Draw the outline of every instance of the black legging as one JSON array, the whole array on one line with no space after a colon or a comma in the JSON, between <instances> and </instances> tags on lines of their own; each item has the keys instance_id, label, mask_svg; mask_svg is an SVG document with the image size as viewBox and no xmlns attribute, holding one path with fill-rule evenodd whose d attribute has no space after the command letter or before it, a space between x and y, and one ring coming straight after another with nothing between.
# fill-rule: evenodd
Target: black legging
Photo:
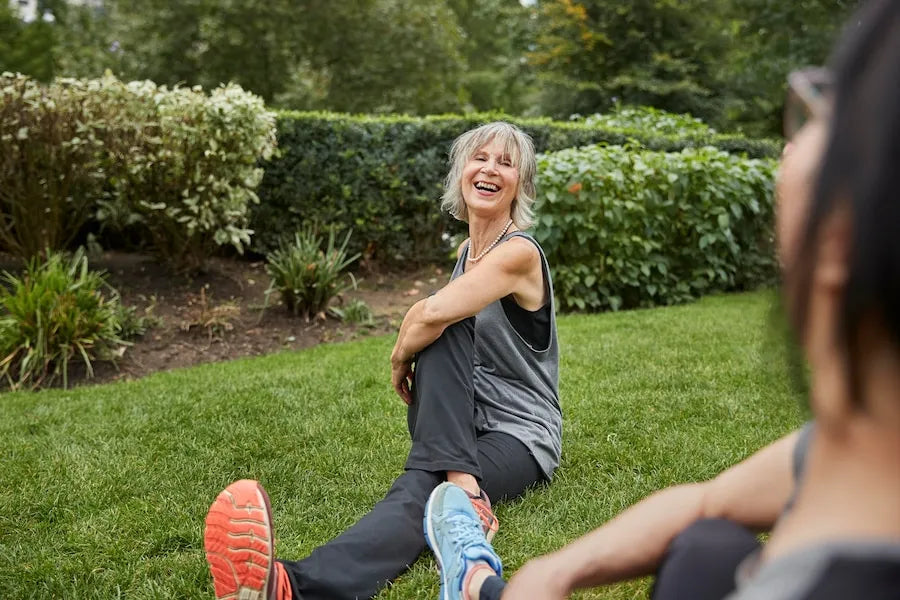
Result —
<instances>
[{"instance_id":1,"label":"black legging","mask_svg":"<svg viewBox=\"0 0 900 600\"><path fill-rule=\"evenodd\" d=\"M426 547L422 526L425 505L432 490L443 481L447 470L466 472L475 476L492 501L516 497L544 477L526 446L512 436L495 432L479 433L474 429L475 403L472 383L474 370L474 319L470 318L448 327L437 341L417 355L413 392L415 399L407 413L412 445L403 473L395 480L387 495L354 525L300 561L282 561L288 574L295 600L370 598L411 565Z\"/></svg>"},{"instance_id":2,"label":"black legging","mask_svg":"<svg viewBox=\"0 0 900 600\"><path fill-rule=\"evenodd\" d=\"M708 519L698 521L686 529L673 540L658 571L652 594L652 600L722 600L736 588L735 572L739 564L752 552L760 548L757 539L750 531L729 521L720 519ZM500 600L506 583L499 577L490 577L484 584L480 593L481 600Z\"/></svg>"},{"instance_id":3,"label":"black legging","mask_svg":"<svg viewBox=\"0 0 900 600\"><path fill-rule=\"evenodd\" d=\"M668 550L663 562L658 571L652 594L652 600L721 600L736 589L735 573L740 563L760 546L756 536L743 527L725 519L706 519L696 522L675 538Z\"/></svg>"}]
</instances>

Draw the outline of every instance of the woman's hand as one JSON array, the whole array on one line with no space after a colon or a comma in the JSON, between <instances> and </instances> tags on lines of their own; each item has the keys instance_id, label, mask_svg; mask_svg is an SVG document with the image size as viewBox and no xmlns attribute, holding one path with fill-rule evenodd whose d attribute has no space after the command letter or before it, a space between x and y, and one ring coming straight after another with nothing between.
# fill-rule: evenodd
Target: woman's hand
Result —
<instances>
[{"instance_id":1,"label":"woman's hand","mask_svg":"<svg viewBox=\"0 0 900 600\"><path fill-rule=\"evenodd\" d=\"M396 359L392 356L391 363L391 376L393 388L406 405L410 405L412 401L411 389L413 374L412 361Z\"/></svg>"}]
</instances>

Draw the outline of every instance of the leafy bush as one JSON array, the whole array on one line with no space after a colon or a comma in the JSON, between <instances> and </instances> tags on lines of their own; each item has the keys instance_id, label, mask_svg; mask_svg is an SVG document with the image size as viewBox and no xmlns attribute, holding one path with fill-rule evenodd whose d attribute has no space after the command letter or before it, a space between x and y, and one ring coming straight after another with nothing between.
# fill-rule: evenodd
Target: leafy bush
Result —
<instances>
[{"instance_id":1,"label":"leafy bush","mask_svg":"<svg viewBox=\"0 0 900 600\"><path fill-rule=\"evenodd\" d=\"M199 87L167 89L145 81L126 84L108 76L92 83L99 98L120 109L111 121L117 140L109 144L116 150L109 152L110 189L99 216L103 222L115 228L137 224L149 233L154 251L175 270L192 271L199 269L216 246L231 246L240 252L249 242L252 231L247 227L249 205L259 201L254 190L263 176L257 160L271 157L275 148L275 116L266 110L262 100L232 84L215 89L207 97Z\"/></svg>"},{"instance_id":2,"label":"leafy bush","mask_svg":"<svg viewBox=\"0 0 900 600\"><path fill-rule=\"evenodd\" d=\"M701 120L685 114L677 114L646 106L637 106L618 105L613 111L603 114L595 114L585 117L581 122L590 127L634 130L681 137L702 136L710 136L716 134L715 130Z\"/></svg>"},{"instance_id":3,"label":"leafy bush","mask_svg":"<svg viewBox=\"0 0 900 600\"><path fill-rule=\"evenodd\" d=\"M272 280L266 292L266 304L271 293L278 291L284 304L294 316L303 315L306 319L325 310L331 300L353 286L354 282L350 273L345 281L341 272L351 263L360 257L358 253L348 257L347 248L350 237L349 231L340 246L335 246L335 230L330 230L327 243L322 250L323 241L310 226L296 233L292 243L282 242L277 249L268 255L266 268Z\"/></svg>"},{"instance_id":4,"label":"leafy bush","mask_svg":"<svg viewBox=\"0 0 900 600\"><path fill-rule=\"evenodd\" d=\"M216 246L230 246L240 251L249 243L248 206L258 201L255 190L263 174L257 161L272 157L275 147L275 115L267 111L261 99L233 85L219 87L206 96L199 88L164 88L147 81L124 84L111 75L91 80L63 79L45 87L25 77L6 74L0 80L0 137L4 150L0 158L0 241L8 250L27 258L46 248L63 249L93 213L107 230L130 228L147 240L160 258L178 270L191 271L199 269Z\"/></svg>"},{"instance_id":5,"label":"leafy bush","mask_svg":"<svg viewBox=\"0 0 900 600\"><path fill-rule=\"evenodd\" d=\"M541 190L535 234L546 250L554 270L554 284L561 308L583 310L617 309L681 302L710 291L746 289L772 280L774 270L772 235L774 161L741 158L711 147L664 153L621 147L593 146L540 155L538 185Z\"/></svg>"},{"instance_id":6,"label":"leafy bush","mask_svg":"<svg viewBox=\"0 0 900 600\"><path fill-rule=\"evenodd\" d=\"M116 353L125 343L121 337L119 297L115 290L108 285L103 274L89 270L87 257L79 249L70 260L59 253L49 252L45 262L34 256L30 261L22 277L4 271L2 278L6 286L0 286L0 375L13 388L34 388L51 385L61 376L63 386L68 386L68 363L74 358L84 362L88 377L93 375L92 362L98 360L114 360Z\"/></svg>"},{"instance_id":7,"label":"leafy bush","mask_svg":"<svg viewBox=\"0 0 900 600\"><path fill-rule=\"evenodd\" d=\"M384 263L437 261L445 258L450 248L445 235L460 231L463 226L446 215L441 215L438 208L450 144L456 136L484 122L501 118L517 123L533 136L537 151L544 152L602 142L613 144L637 143L646 149L672 151L711 144L729 152L744 153L755 157L778 156L781 144L768 140L753 140L738 136L693 133L687 137L660 134L652 131L595 127L583 122L560 122L547 119L521 119L498 114L447 115L418 118L401 116L379 117L316 113L283 112L278 114L279 155L264 163L265 174L259 188L260 204L251 207L251 227L254 231L253 248L263 254L277 247L278 241L307 224L334 225L357 232L348 250L362 253L365 258Z\"/></svg>"},{"instance_id":8,"label":"leafy bush","mask_svg":"<svg viewBox=\"0 0 900 600\"><path fill-rule=\"evenodd\" d=\"M63 249L69 244L89 217L104 180L102 165L103 141L97 130L93 106L81 91L63 86L46 87L24 76L5 73L0 77L0 213L0 247L25 260L48 249Z\"/></svg>"}]
</instances>

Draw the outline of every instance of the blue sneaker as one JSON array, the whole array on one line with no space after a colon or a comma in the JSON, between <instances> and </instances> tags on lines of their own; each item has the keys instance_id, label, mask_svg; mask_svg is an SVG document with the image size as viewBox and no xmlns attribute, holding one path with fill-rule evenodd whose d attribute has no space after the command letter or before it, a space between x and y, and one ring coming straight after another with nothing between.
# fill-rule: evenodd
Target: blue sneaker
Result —
<instances>
[{"instance_id":1,"label":"blue sneaker","mask_svg":"<svg viewBox=\"0 0 900 600\"><path fill-rule=\"evenodd\" d=\"M474 509L467 493L461 488L446 481L436 487L431 494L425 508L423 523L426 541L433 552L441 572L441 600L458 600L464 597L462 588L467 573L476 562L484 562L502 577L502 562L485 536L481 519Z\"/></svg>"}]
</instances>

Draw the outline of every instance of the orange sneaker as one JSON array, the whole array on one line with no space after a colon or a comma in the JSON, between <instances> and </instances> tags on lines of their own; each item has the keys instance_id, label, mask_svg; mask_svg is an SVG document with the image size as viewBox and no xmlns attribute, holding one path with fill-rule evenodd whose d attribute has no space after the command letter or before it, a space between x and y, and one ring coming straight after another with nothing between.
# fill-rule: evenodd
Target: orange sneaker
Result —
<instances>
[{"instance_id":1,"label":"orange sneaker","mask_svg":"<svg viewBox=\"0 0 900 600\"><path fill-rule=\"evenodd\" d=\"M270 502L265 490L258 482L251 480L240 480L233 483L220 493L212 504L205 520L204 543L217 600L291 600L291 590L286 572L282 564L274 561L274 546Z\"/></svg>"},{"instance_id":2,"label":"orange sneaker","mask_svg":"<svg viewBox=\"0 0 900 600\"><path fill-rule=\"evenodd\" d=\"M466 492L476 512L481 519L485 535L490 544L499 528L499 522L492 511L490 499L482 488L478 496L474 495L467 491Z\"/></svg>"}]
</instances>

